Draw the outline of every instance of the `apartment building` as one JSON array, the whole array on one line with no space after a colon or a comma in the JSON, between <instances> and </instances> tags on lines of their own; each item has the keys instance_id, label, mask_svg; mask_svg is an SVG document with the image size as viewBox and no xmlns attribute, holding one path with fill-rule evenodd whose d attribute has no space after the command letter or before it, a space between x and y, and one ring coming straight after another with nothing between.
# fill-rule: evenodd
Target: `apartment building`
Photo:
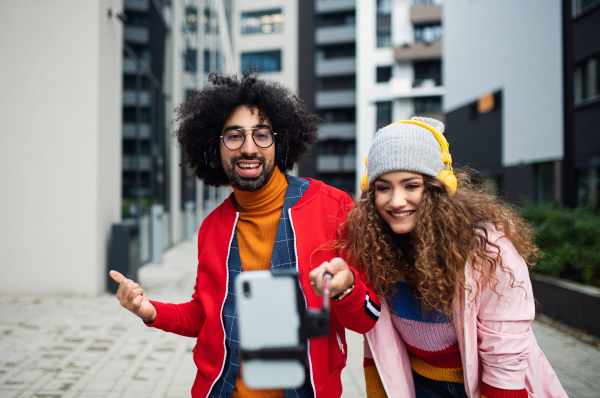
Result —
<instances>
[{"instance_id":1,"label":"apartment building","mask_svg":"<svg viewBox=\"0 0 600 398\"><path fill-rule=\"evenodd\" d=\"M319 130L318 140L308 161L312 163L307 171L312 172L314 177L328 184L344 190L350 193L354 193L356 132L356 4L355 0L317 0L313 2L314 17L313 22L314 36L309 39L314 47L313 56L308 58L310 64L305 66L313 68L312 78L313 90L306 90L314 112L321 115L324 121ZM306 85L311 83L306 79Z\"/></svg>"},{"instance_id":2,"label":"apartment building","mask_svg":"<svg viewBox=\"0 0 600 398\"><path fill-rule=\"evenodd\" d=\"M524 2L509 0L499 3L476 4L467 0L457 0L445 4L444 74L447 90L445 105L448 138L454 162L474 167L483 174L484 183L490 190L503 193L508 200L518 203L523 196L537 202L561 202L570 206L590 204L597 206L598 177L596 171L600 161L600 142L597 138L600 93L597 88L597 61L600 53L600 41L591 39L600 37L600 1L570 1L560 0Z\"/></svg>"},{"instance_id":3,"label":"apartment building","mask_svg":"<svg viewBox=\"0 0 600 398\"><path fill-rule=\"evenodd\" d=\"M357 124L356 158L355 167L359 171L354 178L357 191L365 166L364 162L375 132L393 121L408 119L415 115L432 117L445 122L442 107L445 89L442 77L442 31L442 0L375 0L357 2Z\"/></svg>"},{"instance_id":4,"label":"apartment building","mask_svg":"<svg viewBox=\"0 0 600 398\"><path fill-rule=\"evenodd\" d=\"M600 122L600 0L563 0L562 5L563 84L564 134L563 141L564 145L562 189L562 202L570 206L585 206L600 207Z\"/></svg>"},{"instance_id":5,"label":"apartment building","mask_svg":"<svg viewBox=\"0 0 600 398\"><path fill-rule=\"evenodd\" d=\"M231 0L216 1L202 0L172 1L124 0L123 119L122 215L124 219L132 218L137 220L139 227L139 251L141 263L154 261L152 253L161 252L154 246L161 245L163 249L184 238L191 239L206 211L210 211L221 198L216 188L204 188L187 167L180 168L184 154L171 138L173 110L193 92L206 84L210 71L230 69L234 63L230 36ZM155 236L160 228L160 238Z\"/></svg>"},{"instance_id":6,"label":"apartment building","mask_svg":"<svg viewBox=\"0 0 600 398\"><path fill-rule=\"evenodd\" d=\"M281 83L296 93L298 89L298 43L299 39L298 22L298 0L266 0L258 2L247 0L236 0L233 6L232 34L235 51L234 58L239 70L234 71L238 74L253 67L257 67L256 73L262 74L267 78Z\"/></svg>"}]
</instances>

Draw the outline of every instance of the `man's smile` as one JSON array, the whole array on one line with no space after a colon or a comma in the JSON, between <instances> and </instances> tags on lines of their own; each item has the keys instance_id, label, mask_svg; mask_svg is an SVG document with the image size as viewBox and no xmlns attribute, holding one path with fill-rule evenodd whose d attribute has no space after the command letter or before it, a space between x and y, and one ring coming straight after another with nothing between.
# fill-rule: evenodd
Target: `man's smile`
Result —
<instances>
[{"instance_id":1,"label":"man's smile","mask_svg":"<svg viewBox=\"0 0 600 398\"><path fill-rule=\"evenodd\" d=\"M236 169L240 176L247 178L255 178L261 174L262 168L262 162L255 160L241 160L235 163Z\"/></svg>"}]
</instances>

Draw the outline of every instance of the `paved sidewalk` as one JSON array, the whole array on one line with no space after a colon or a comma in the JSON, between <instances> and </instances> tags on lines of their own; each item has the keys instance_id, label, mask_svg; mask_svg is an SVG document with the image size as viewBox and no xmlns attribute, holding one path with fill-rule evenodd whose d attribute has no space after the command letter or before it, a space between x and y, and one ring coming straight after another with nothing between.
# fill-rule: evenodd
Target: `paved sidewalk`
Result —
<instances>
[{"instance_id":1,"label":"paved sidewalk","mask_svg":"<svg viewBox=\"0 0 600 398\"><path fill-rule=\"evenodd\" d=\"M120 307L114 296L106 294L96 298L25 298L0 296L0 397L72 398L165 397L176 398L189 397L196 370L192 360L193 339L165 333L145 327L140 320ZM535 322L533 327L539 343L561 380L570 397L600 397L600 351L548 326ZM147 265L140 270L140 282L151 299L172 302L189 301L195 281L196 255L196 243L183 243L165 253L163 266ZM348 364L342 374L345 398L366 397L362 367L362 336L348 332L349 354Z\"/></svg>"}]
</instances>

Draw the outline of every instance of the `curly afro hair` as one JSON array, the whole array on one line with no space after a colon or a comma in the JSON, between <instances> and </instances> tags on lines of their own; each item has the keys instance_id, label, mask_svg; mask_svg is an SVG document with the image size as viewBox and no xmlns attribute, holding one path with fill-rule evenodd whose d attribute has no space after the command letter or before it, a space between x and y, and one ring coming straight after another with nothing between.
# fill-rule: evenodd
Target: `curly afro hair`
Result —
<instances>
[{"instance_id":1,"label":"curly afro hair","mask_svg":"<svg viewBox=\"0 0 600 398\"><path fill-rule=\"evenodd\" d=\"M244 71L242 78L216 73L209 74L209 85L193 94L175 110L176 114L174 121L180 123L174 134L186 155L183 164L188 163L194 176L204 181L206 185L219 186L228 185L230 181L226 175L221 164L219 147L222 126L238 106L243 105L258 109L261 118L268 117L271 122L273 131L277 133L275 141L275 161L282 172L292 169L301 159L316 139L317 123L321 121L320 116L308 114L303 103L285 87L278 83L266 80L252 74L252 70Z\"/></svg>"}]
</instances>

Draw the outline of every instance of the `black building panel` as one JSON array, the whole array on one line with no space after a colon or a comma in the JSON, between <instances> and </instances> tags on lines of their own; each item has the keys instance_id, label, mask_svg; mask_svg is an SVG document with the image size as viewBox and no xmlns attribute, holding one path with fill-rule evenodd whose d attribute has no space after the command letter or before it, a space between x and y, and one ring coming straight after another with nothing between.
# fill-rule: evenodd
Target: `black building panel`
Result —
<instances>
[{"instance_id":1,"label":"black building panel","mask_svg":"<svg viewBox=\"0 0 600 398\"><path fill-rule=\"evenodd\" d=\"M574 110L575 154L575 167L580 168L590 166L590 161L595 158L594 163L598 162L600 155L600 101L595 103L579 107Z\"/></svg>"},{"instance_id":2,"label":"black building panel","mask_svg":"<svg viewBox=\"0 0 600 398\"><path fill-rule=\"evenodd\" d=\"M576 63L584 60L591 56L600 54L600 7L597 7L592 10L577 18L573 22L573 61Z\"/></svg>"},{"instance_id":3,"label":"black building panel","mask_svg":"<svg viewBox=\"0 0 600 398\"><path fill-rule=\"evenodd\" d=\"M496 103L493 109L488 112L480 114L477 109L477 101L456 109L446 114L446 128L445 135L450 145L449 149L455 166L468 166L489 175L502 174L502 118L501 93L495 93Z\"/></svg>"},{"instance_id":4,"label":"black building panel","mask_svg":"<svg viewBox=\"0 0 600 398\"><path fill-rule=\"evenodd\" d=\"M535 201L535 173L534 164L524 164L519 166L507 167L504 170L504 198L509 202L517 204L521 203L520 198L527 197Z\"/></svg>"}]
</instances>

